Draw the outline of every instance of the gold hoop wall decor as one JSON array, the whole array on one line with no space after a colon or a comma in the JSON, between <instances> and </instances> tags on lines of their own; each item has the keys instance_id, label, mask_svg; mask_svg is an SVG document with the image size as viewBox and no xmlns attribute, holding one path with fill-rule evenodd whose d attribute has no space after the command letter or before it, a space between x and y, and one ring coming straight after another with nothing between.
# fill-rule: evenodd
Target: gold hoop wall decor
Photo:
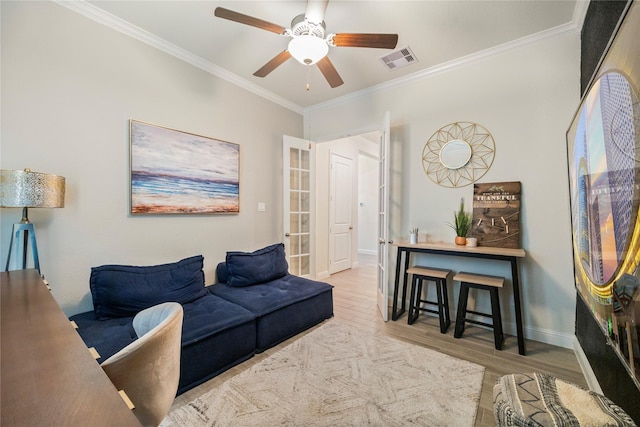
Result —
<instances>
[{"instance_id":1,"label":"gold hoop wall decor","mask_svg":"<svg viewBox=\"0 0 640 427\"><path fill-rule=\"evenodd\" d=\"M495 148L493 137L488 130L479 124L468 122L454 122L441 128L434 133L425 144L422 155L422 161L425 172L429 178L437 184L446 187L462 187L473 183L486 174L494 160Z\"/></svg>"}]
</instances>

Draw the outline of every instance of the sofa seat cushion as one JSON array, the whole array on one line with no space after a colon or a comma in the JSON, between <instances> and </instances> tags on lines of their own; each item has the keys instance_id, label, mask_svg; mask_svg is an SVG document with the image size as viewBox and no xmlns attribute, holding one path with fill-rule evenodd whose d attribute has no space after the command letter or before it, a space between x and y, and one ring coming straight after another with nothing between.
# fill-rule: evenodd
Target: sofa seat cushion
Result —
<instances>
[{"instance_id":1,"label":"sofa seat cushion","mask_svg":"<svg viewBox=\"0 0 640 427\"><path fill-rule=\"evenodd\" d=\"M246 308L257 316L256 322L257 332L257 351L261 352L275 345L320 322L333 316L332 285L292 275L286 276L266 283L243 287L234 287L227 284L218 284L208 287L211 293Z\"/></svg>"},{"instance_id":2,"label":"sofa seat cushion","mask_svg":"<svg viewBox=\"0 0 640 427\"><path fill-rule=\"evenodd\" d=\"M207 294L204 284L203 255L199 255L183 259L177 262L151 266L105 265L91 268L90 287L95 312L98 319L103 320L120 317L130 317L147 308L165 302L176 302L183 304L190 302Z\"/></svg>"},{"instance_id":3,"label":"sofa seat cushion","mask_svg":"<svg viewBox=\"0 0 640 427\"><path fill-rule=\"evenodd\" d=\"M74 321L78 327L77 330L87 347L94 347L100 356L97 360L100 363L104 361L111 356L134 341L138 338L132 324L133 316L104 320L98 320L94 311L89 311L71 316L70 320Z\"/></svg>"},{"instance_id":4,"label":"sofa seat cushion","mask_svg":"<svg viewBox=\"0 0 640 427\"><path fill-rule=\"evenodd\" d=\"M219 374L254 355L257 341L255 315L245 308L209 293L209 295L184 305L181 372L178 394L190 389Z\"/></svg>"},{"instance_id":5,"label":"sofa seat cushion","mask_svg":"<svg viewBox=\"0 0 640 427\"><path fill-rule=\"evenodd\" d=\"M208 293L205 296L183 305L183 321L180 378L178 394L190 389L249 358L255 353L256 339L255 315L242 307ZM88 347L95 347L101 357L97 362L102 362L137 338L131 324L133 317L104 320L98 320L93 312L87 312L70 317L78 326L78 332Z\"/></svg>"}]
</instances>

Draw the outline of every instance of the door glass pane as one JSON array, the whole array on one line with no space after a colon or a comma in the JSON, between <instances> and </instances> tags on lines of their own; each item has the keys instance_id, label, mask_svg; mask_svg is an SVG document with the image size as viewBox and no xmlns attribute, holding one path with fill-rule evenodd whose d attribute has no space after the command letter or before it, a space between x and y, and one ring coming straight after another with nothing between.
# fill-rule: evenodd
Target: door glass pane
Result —
<instances>
[{"instance_id":1,"label":"door glass pane","mask_svg":"<svg viewBox=\"0 0 640 427\"><path fill-rule=\"evenodd\" d=\"M301 158L300 165L296 167L302 168L300 169L310 170L310 153L307 151L301 151Z\"/></svg>"},{"instance_id":2,"label":"door glass pane","mask_svg":"<svg viewBox=\"0 0 640 427\"><path fill-rule=\"evenodd\" d=\"M291 212L290 217L290 222L289 226L291 235L292 234L297 233L299 233L299 219L297 214Z\"/></svg>"},{"instance_id":3,"label":"door glass pane","mask_svg":"<svg viewBox=\"0 0 640 427\"><path fill-rule=\"evenodd\" d=\"M310 251L310 236L307 234L305 234L300 236L301 241L300 252L302 254L308 254Z\"/></svg>"},{"instance_id":4,"label":"door glass pane","mask_svg":"<svg viewBox=\"0 0 640 427\"><path fill-rule=\"evenodd\" d=\"M300 195L300 211L303 212L309 212L310 210L310 194L307 192L301 192Z\"/></svg>"},{"instance_id":5,"label":"door glass pane","mask_svg":"<svg viewBox=\"0 0 640 427\"><path fill-rule=\"evenodd\" d=\"M300 252L300 247L299 240L300 236L298 235L291 235L290 239L291 245L291 250L293 254L299 254Z\"/></svg>"},{"instance_id":6,"label":"door glass pane","mask_svg":"<svg viewBox=\"0 0 640 427\"><path fill-rule=\"evenodd\" d=\"M309 255L302 255L300 258L300 266L299 264L300 271L300 275L305 275L310 274L310 270Z\"/></svg>"},{"instance_id":7,"label":"door glass pane","mask_svg":"<svg viewBox=\"0 0 640 427\"><path fill-rule=\"evenodd\" d=\"M299 168L300 166L299 155L299 151L301 150L294 148L290 148L290 167L293 168Z\"/></svg>"},{"instance_id":8,"label":"door glass pane","mask_svg":"<svg viewBox=\"0 0 640 427\"><path fill-rule=\"evenodd\" d=\"M296 191L291 191L290 194L290 211L293 212L299 212L299 193Z\"/></svg>"},{"instance_id":9,"label":"door glass pane","mask_svg":"<svg viewBox=\"0 0 640 427\"><path fill-rule=\"evenodd\" d=\"M296 190L300 189L300 185L299 174L298 170L292 169L290 171L290 189L295 190Z\"/></svg>"},{"instance_id":10,"label":"door glass pane","mask_svg":"<svg viewBox=\"0 0 640 427\"><path fill-rule=\"evenodd\" d=\"M300 232L307 233L311 232L310 231L310 215L307 213L305 213L300 215L300 222L301 228Z\"/></svg>"},{"instance_id":11,"label":"door glass pane","mask_svg":"<svg viewBox=\"0 0 640 427\"><path fill-rule=\"evenodd\" d=\"M300 173L300 189L305 190L309 190L310 184L310 175L308 171L301 170Z\"/></svg>"},{"instance_id":12,"label":"door glass pane","mask_svg":"<svg viewBox=\"0 0 640 427\"><path fill-rule=\"evenodd\" d=\"M298 256L290 256L289 268L289 272L294 275L300 275L299 263L299 259Z\"/></svg>"}]
</instances>

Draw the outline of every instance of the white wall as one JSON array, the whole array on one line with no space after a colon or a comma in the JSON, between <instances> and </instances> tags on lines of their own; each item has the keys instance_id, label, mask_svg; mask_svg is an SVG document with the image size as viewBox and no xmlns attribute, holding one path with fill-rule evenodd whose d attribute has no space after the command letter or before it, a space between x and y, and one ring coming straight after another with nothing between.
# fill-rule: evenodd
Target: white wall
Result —
<instances>
[{"instance_id":1,"label":"white wall","mask_svg":"<svg viewBox=\"0 0 640 427\"><path fill-rule=\"evenodd\" d=\"M528 255L520 265L525 335L529 338L571 348L574 331L575 292L573 280L565 134L579 101L579 32L544 40L468 63L412 82L314 107L305 111L305 137L314 140L348 134L355 129L369 129L380 121L385 111L391 111L391 203L392 239L406 238L410 227L419 227L431 241L452 241L455 233L446 226L462 196L471 205L473 186L453 189L438 186L424 174L421 158L424 144L438 128L455 121L472 121L485 126L493 135L496 145L495 161L481 182L522 181L522 244ZM507 263L475 261L442 257L417 260L435 266L446 265L457 271L468 270L510 277ZM508 286L503 293L503 317L508 333L516 332L510 290ZM479 308L488 307L488 301L481 299ZM457 283L453 290L457 296Z\"/></svg>"},{"instance_id":2,"label":"white wall","mask_svg":"<svg viewBox=\"0 0 640 427\"><path fill-rule=\"evenodd\" d=\"M251 94L209 74L55 4L46 2L0 2L2 23L1 105L2 113L0 166L4 169L25 168L67 177L66 208L57 210L30 210L30 217L37 227L42 270L50 282L54 295L68 314L91 309L88 281L91 266L114 263L146 265L172 261L199 253L205 256L205 273L210 284L215 266L229 249L253 249L281 239L281 135L302 136L302 119L298 114ZM454 233L445 226L461 197L471 201L472 186L452 190L435 185L422 171L421 154L425 142L437 128L455 121L474 121L486 127L496 140L496 159L483 182L521 180L523 243L528 258L521 264L525 331L529 338L570 347L574 328L575 291L573 287L565 133L579 100L579 36L577 32L504 52L402 85L307 109L304 122L305 138L321 141L378 128L385 111L392 111L391 238L405 238L409 227L417 226L429 233L429 239L451 241ZM129 216L129 153L128 120L132 118L241 144L241 214L219 216ZM11 224L20 221L19 209L2 209L0 251L4 263ZM507 267L442 259L428 263L508 275ZM504 307L507 330L513 332L512 307ZM323 259L322 231L318 226L319 259ZM257 213L257 202L266 202L267 212Z\"/></svg>"},{"instance_id":3,"label":"white wall","mask_svg":"<svg viewBox=\"0 0 640 427\"><path fill-rule=\"evenodd\" d=\"M66 176L67 190L65 208L56 210L32 209L29 217L36 226L41 269L51 284L54 296L68 315L92 309L88 277L91 267L109 263L144 265L159 264L198 254L204 254L206 282L213 283L216 264L223 260L226 250L252 250L281 240L282 231L281 148L283 134L302 136L302 117L151 47L50 2L1 2L2 84L1 168L31 170ZM240 215L129 216L129 124L131 118L241 144ZM21 209L2 209L1 228L1 260L6 261L11 225L20 221ZM266 202L266 212L257 212L257 202Z\"/></svg>"}]
</instances>

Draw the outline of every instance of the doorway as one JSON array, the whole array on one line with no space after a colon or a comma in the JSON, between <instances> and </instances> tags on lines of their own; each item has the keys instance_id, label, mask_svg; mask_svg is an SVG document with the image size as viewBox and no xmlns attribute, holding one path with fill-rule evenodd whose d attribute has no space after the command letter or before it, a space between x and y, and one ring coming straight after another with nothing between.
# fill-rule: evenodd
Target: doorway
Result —
<instances>
[{"instance_id":1,"label":"doorway","mask_svg":"<svg viewBox=\"0 0 640 427\"><path fill-rule=\"evenodd\" d=\"M351 265L345 268L357 267L361 260L368 263L377 254L378 187L379 166L378 162L380 131L371 132L323 142L316 143L316 164L317 178L316 183L317 253L317 279L325 278L338 271L332 267L331 212L332 185L347 186L351 191L351 203L350 209L344 209L343 212L350 211L352 227L350 231L351 245L350 251ZM351 184L342 179L338 182L333 181L338 174L333 174L331 169L332 159L335 155L352 160Z\"/></svg>"}]
</instances>

